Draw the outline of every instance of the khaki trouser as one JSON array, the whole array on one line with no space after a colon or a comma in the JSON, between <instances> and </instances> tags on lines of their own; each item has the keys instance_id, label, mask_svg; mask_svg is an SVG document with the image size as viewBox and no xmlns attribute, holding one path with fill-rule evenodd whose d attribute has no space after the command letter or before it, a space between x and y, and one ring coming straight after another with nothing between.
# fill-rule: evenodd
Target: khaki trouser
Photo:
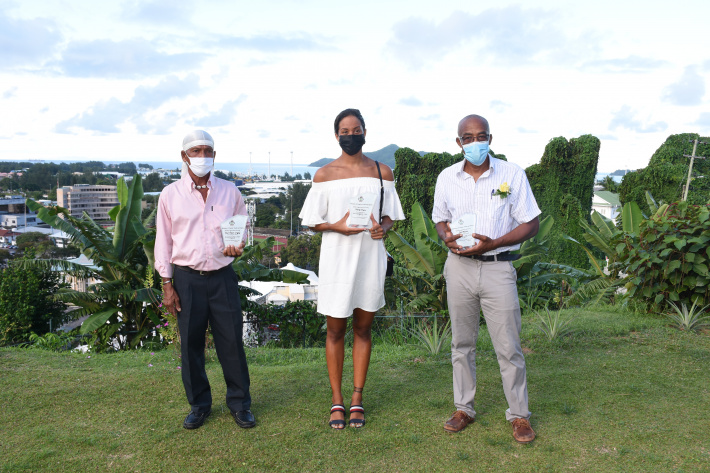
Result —
<instances>
[{"instance_id":1,"label":"khaki trouser","mask_svg":"<svg viewBox=\"0 0 710 473\"><path fill-rule=\"evenodd\" d=\"M525 362L520 343L521 315L516 286L516 273L510 261L484 262L449 253L444 270L447 286L448 301L452 330L452 351L454 402L457 409L475 417L474 402L476 383L475 351L479 330L480 310L483 312L499 364L505 396L509 406L505 413L508 421L518 418L529 418Z\"/></svg>"}]
</instances>

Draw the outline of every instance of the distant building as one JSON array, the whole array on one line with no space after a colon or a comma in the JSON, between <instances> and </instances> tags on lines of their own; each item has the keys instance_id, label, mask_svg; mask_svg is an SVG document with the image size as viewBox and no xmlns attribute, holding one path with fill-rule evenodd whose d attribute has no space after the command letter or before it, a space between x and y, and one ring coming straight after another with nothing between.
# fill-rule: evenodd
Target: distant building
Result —
<instances>
[{"instance_id":1,"label":"distant building","mask_svg":"<svg viewBox=\"0 0 710 473\"><path fill-rule=\"evenodd\" d=\"M117 187L113 185L99 185L77 184L73 186L65 186L57 190L57 201L59 206L67 209L70 213L72 217L81 218L85 211L93 220L100 221L109 220L108 212L114 207L119 205L117 193Z\"/></svg>"},{"instance_id":2,"label":"distant building","mask_svg":"<svg viewBox=\"0 0 710 473\"><path fill-rule=\"evenodd\" d=\"M308 301L316 303L318 299L318 290L319 280L317 275L311 271L296 267L291 262L281 269L305 273L308 275L306 284L286 283L278 281L240 281L239 284L250 288L261 294L250 296L250 299L259 304L268 304L283 305L290 301Z\"/></svg>"},{"instance_id":3,"label":"distant building","mask_svg":"<svg viewBox=\"0 0 710 473\"><path fill-rule=\"evenodd\" d=\"M67 248L71 239L70 235L60 230L49 227L29 226L27 227L20 227L15 230L15 235L20 235L26 233L32 233L32 232L45 234L58 248Z\"/></svg>"},{"instance_id":4,"label":"distant building","mask_svg":"<svg viewBox=\"0 0 710 473\"><path fill-rule=\"evenodd\" d=\"M19 214L25 212L25 198L21 195L14 195L4 198L0 199L0 212L3 212L11 214Z\"/></svg>"},{"instance_id":5,"label":"distant building","mask_svg":"<svg viewBox=\"0 0 710 473\"><path fill-rule=\"evenodd\" d=\"M15 228L27 226L32 226L36 225L37 221L37 215L31 212L26 214L6 213L0 211L0 228Z\"/></svg>"},{"instance_id":6,"label":"distant building","mask_svg":"<svg viewBox=\"0 0 710 473\"><path fill-rule=\"evenodd\" d=\"M621 205L618 194L613 193L609 191L595 191L594 193L591 210L596 211L603 216L613 220L618 216Z\"/></svg>"},{"instance_id":7,"label":"distant building","mask_svg":"<svg viewBox=\"0 0 710 473\"><path fill-rule=\"evenodd\" d=\"M0 228L15 228L27 225L35 225L37 221L35 213L26 211L25 204L25 197L19 195L15 195L0 199Z\"/></svg>"},{"instance_id":8,"label":"distant building","mask_svg":"<svg viewBox=\"0 0 710 473\"><path fill-rule=\"evenodd\" d=\"M5 247L11 245L16 245L16 237L22 234L18 233L11 230L4 229L0 229L0 246Z\"/></svg>"}]
</instances>

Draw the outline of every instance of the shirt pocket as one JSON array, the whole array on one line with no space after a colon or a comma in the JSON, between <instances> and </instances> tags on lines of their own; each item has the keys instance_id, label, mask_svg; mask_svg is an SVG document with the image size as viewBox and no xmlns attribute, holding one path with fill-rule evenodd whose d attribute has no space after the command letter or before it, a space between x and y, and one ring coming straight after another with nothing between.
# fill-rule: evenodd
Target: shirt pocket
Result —
<instances>
[{"instance_id":1,"label":"shirt pocket","mask_svg":"<svg viewBox=\"0 0 710 473\"><path fill-rule=\"evenodd\" d=\"M510 215L510 206L506 198L502 198L499 196L494 196L489 217L490 218L495 221L508 220Z\"/></svg>"}]
</instances>

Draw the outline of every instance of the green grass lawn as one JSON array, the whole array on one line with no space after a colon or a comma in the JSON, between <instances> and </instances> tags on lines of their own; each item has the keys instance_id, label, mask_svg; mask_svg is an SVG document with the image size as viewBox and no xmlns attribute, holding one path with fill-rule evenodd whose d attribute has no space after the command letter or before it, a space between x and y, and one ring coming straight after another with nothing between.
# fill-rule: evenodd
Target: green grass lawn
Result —
<instances>
[{"instance_id":1,"label":"green grass lawn","mask_svg":"<svg viewBox=\"0 0 710 473\"><path fill-rule=\"evenodd\" d=\"M252 382L253 410L259 423L253 430L238 429L224 403L225 387L217 361L207 364L215 403L206 425L193 432L181 428L188 409L180 378L179 361L171 350L100 355L58 354L40 350L0 349L0 471L223 471L498 471L671 472L710 471L710 334L688 334L667 326L663 319L620 312L573 310L566 313L575 317L573 335L550 344L535 330L533 318L524 318L523 343L527 356L531 420L539 437L530 445L518 445L504 416L506 406L494 353L485 329L479 339L477 421L459 434L448 434L441 426L453 411L450 354L430 355L415 346L375 345L365 396L367 427L334 432L327 425L330 397L323 349L249 349L248 353ZM346 364L345 386L351 386L351 365Z\"/></svg>"}]
</instances>

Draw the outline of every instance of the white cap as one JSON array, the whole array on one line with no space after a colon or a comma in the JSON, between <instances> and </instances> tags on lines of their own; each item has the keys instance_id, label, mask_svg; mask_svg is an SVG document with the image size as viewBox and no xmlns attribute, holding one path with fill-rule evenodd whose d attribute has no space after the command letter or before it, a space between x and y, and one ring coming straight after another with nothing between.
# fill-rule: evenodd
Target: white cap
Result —
<instances>
[{"instance_id":1,"label":"white cap","mask_svg":"<svg viewBox=\"0 0 710 473\"><path fill-rule=\"evenodd\" d=\"M205 145L212 147L214 150L214 141L210 134L205 131L201 130L196 130L189 133L184 137L183 142L183 151L187 151L192 148L196 146Z\"/></svg>"},{"instance_id":2,"label":"white cap","mask_svg":"<svg viewBox=\"0 0 710 473\"><path fill-rule=\"evenodd\" d=\"M210 134L202 130L194 130L186 135L183 140L183 151L187 152L190 149L196 146L205 145L210 146L214 151L214 141ZM188 175L188 165L183 160L181 174L183 176Z\"/></svg>"}]
</instances>

